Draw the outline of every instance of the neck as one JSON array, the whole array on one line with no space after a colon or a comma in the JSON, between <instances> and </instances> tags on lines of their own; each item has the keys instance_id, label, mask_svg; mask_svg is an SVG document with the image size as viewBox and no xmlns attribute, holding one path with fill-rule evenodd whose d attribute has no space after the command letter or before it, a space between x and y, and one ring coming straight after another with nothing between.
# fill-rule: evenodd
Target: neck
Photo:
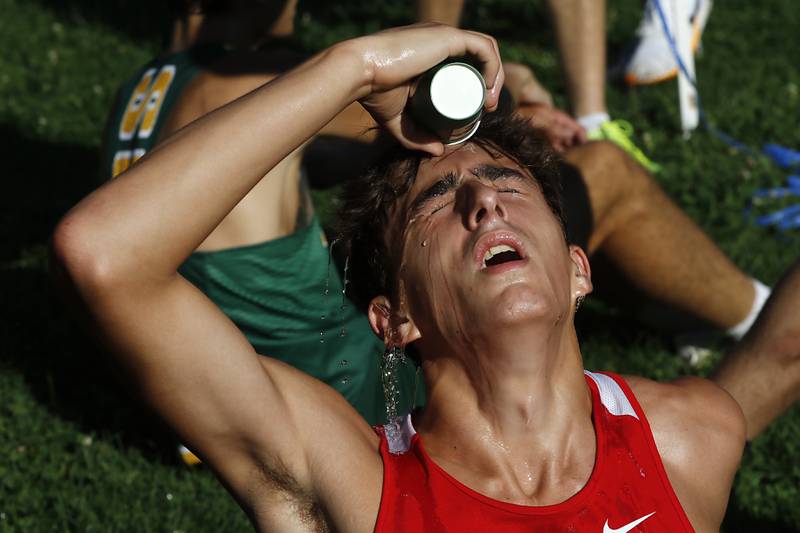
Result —
<instances>
[{"instance_id":1,"label":"neck","mask_svg":"<svg viewBox=\"0 0 800 533\"><path fill-rule=\"evenodd\" d=\"M582 363L574 326L570 323L559 327L539 324L493 331L484 335L476 335L448 347L438 345L433 352L422 345L423 353L437 353L434 357L425 358L423 366L430 393L430 408L447 411L455 406L450 388L459 388L459 397L470 398L482 415L491 420L529 423L541 415L541 407L552 400L560 404L562 396L575 397L577 390L585 392ZM448 395L441 404L437 403L434 394L437 389Z\"/></svg>"},{"instance_id":2,"label":"neck","mask_svg":"<svg viewBox=\"0 0 800 533\"><path fill-rule=\"evenodd\" d=\"M184 17L175 19L172 30L171 43L169 49L170 53L176 53L181 52L189 48L198 42L198 37L205 17L199 13L190 13Z\"/></svg>"},{"instance_id":3,"label":"neck","mask_svg":"<svg viewBox=\"0 0 800 533\"><path fill-rule=\"evenodd\" d=\"M543 461L571 461L570 456L583 454L594 446L594 431L591 420L591 397L583 375L582 363L574 327L571 323L562 327L529 326L523 331L507 331L470 339L470 343L459 343L458 349L429 358L423 357L428 395L427 408L415 423L433 457L494 471L518 471L522 464L527 473L518 472L518 477L530 476L531 471L542 472ZM423 354L435 353L423 348Z\"/></svg>"}]
</instances>

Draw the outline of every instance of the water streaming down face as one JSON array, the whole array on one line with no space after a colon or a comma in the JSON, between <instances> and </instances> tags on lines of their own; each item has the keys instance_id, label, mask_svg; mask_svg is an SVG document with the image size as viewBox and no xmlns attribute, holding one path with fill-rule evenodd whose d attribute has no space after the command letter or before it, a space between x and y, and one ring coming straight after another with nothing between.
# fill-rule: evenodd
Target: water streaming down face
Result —
<instances>
[{"instance_id":1,"label":"water streaming down face","mask_svg":"<svg viewBox=\"0 0 800 533\"><path fill-rule=\"evenodd\" d=\"M401 419L398 415L398 408L400 401L399 372L400 367L409 363L404 348L396 346L386 349L383 355L381 370L381 376L388 423L384 427L387 437L390 441L396 439L401 429ZM421 367L416 365L412 395L410 400L412 408L416 403L416 399ZM416 216L408 220L400 242L407 243L406 233L410 227L422 217ZM401 280L405 266L404 262L405 252L402 248L400 252L401 263L398 269L398 283L402 284ZM401 286L397 291L399 300L397 304L399 309L405 310L404 291ZM420 244L422 248L428 246L428 240L424 239ZM431 222L428 218L426 222L426 229L430 228Z\"/></svg>"},{"instance_id":2,"label":"water streaming down face","mask_svg":"<svg viewBox=\"0 0 800 533\"><path fill-rule=\"evenodd\" d=\"M398 373L399 366L406 363L406 357L403 349L395 346L386 350L383 357L381 372L381 378L383 387L387 418L388 423L384 426L387 438L390 442L396 439L400 431L400 421L398 417L399 392Z\"/></svg>"},{"instance_id":3,"label":"water streaming down face","mask_svg":"<svg viewBox=\"0 0 800 533\"><path fill-rule=\"evenodd\" d=\"M397 413L400 393L399 384L399 369L401 365L406 365L409 361L406 356L404 348L395 346L384 353L382 369L382 377L388 424L386 429L388 438L393 433L400 431L400 420ZM402 278L405 268L405 246L408 241L407 236L410 227L423 217L414 215L406 224L401 237L402 247L399 253L401 259L397 274L397 295L398 299L397 306L403 314L407 312ZM412 409L416 402L416 396L420 371L420 367L416 366L412 395L410 400ZM421 247L428 247L428 240L426 239L419 243ZM430 221L427 221L427 226L430 227Z\"/></svg>"}]
</instances>

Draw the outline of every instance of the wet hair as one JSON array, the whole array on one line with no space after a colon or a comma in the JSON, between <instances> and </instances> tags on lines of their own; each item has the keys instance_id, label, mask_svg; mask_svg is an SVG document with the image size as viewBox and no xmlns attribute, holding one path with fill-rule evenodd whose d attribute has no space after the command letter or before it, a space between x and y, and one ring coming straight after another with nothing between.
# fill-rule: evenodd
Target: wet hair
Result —
<instances>
[{"instance_id":1,"label":"wet hair","mask_svg":"<svg viewBox=\"0 0 800 533\"><path fill-rule=\"evenodd\" d=\"M397 260L391 257L386 241L386 228L397 221L390 218L398 201L410 190L416 178L420 164L424 160L430 158L430 154L408 150L398 145L390 149L362 178L349 181L343 193L337 228L342 249L349 257L350 296L358 307L365 311L372 298L379 295L395 297ZM561 202L561 188L558 159L541 133L531 127L527 119L508 113L493 113L484 116L480 128L469 141L487 150L494 157L507 156L522 168L527 169L537 182L547 204L564 231L565 225Z\"/></svg>"}]
</instances>

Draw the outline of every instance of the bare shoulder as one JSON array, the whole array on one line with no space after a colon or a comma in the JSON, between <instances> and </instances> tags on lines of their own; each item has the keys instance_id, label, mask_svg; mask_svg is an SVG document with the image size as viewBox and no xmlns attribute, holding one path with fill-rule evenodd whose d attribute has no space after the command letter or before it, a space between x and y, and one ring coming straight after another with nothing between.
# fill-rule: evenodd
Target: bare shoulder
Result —
<instances>
[{"instance_id":1,"label":"bare shoulder","mask_svg":"<svg viewBox=\"0 0 800 533\"><path fill-rule=\"evenodd\" d=\"M745 420L739 405L727 392L708 380L696 377L684 377L668 383L662 383L639 377L627 376L625 378L643 409L651 427L656 444L671 483L690 519L698 530L718 528L724 514L732 482L740 461L746 436Z\"/></svg>"},{"instance_id":2,"label":"bare shoulder","mask_svg":"<svg viewBox=\"0 0 800 533\"><path fill-rule=\"evenodd\" d=\"M302 62L305 57L283 47L254 52L248 51L227 53L217 60L205 66L185 87L167 119L162 136L166 136L198 118L252 91Z\"/></svg>"},{"instance_id":3,"label":"bare shoulder","mask_svg":"<svg viewBox=\"0 0 800 533\"><path fill-rule=\"evenodd\" d=\"M188 83L181 93L179 98L171 109L161 134L163 138L210 112L255 89L274 78L275 74L245 74L226 77L211 71L202 71Z\"/></svg>"},{"instance_id":4,"label":"bare shoulder","mask_svg":"<svg viewBox=\"0 0 800 533\"><path fill-rule=\"evenodd\" d=\"M686 376L670 382L660 382L636 376L625 376L625 380L629 385L646 413L651 425L655 426L662 424L689 423L701 421L699 431L721 430L731 433L740 433L744 436L744 418L738 404L727 392L709 380L693 376Z\"/></svg>"},{"instance_id":5,"label":"bare shoulder","mask_svg":"<svg viewBox=\"0 0 800 533\"><path fill-rule=\"evenodd\" d=\"M725 467L729 463L738 464L745 438L745 421L740 407L728 393L710 381L702 378L690 376L663 383L639 377L627 376L625 378L645 412L664 462L673 462L677 465L700 458L711 466Z\"/></svg>"}]
</instances>

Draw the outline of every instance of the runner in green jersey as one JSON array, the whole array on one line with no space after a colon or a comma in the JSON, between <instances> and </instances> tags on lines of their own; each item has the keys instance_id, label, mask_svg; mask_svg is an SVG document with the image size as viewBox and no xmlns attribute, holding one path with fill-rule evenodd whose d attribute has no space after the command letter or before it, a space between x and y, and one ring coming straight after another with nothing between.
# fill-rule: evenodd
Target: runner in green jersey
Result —
<instances>
[{"instance_id":1,"label":"runner in green jersey","mask_svg":"<svg viewBox=\"0 0 800 533\"><path fill-rule=\"evenodd\" d=\"M329 252L329 243L306 195L297 151L277 171L276 186L256 187L207 242L186 260L179 272L207 295L243 331L258 353L285 361L335 388L372 424L386 419L379 365L384 343L373 334L365 317L343 293L342 271ZM265 22L276 11L274 6L228 7L221 3L192 28L192 20L180 21L189 28L191 47L163 55L142 67L121 87L111 112L106 130L103 171L107 180L121 173L172 132L218 106L282 72L302 59L284 45L281 39L290 33L295 1L289 1L275 21ZM222 44L205 40L226 34L218 29L227 27L231 18L262 22L267 31L244 44L229 34ZM425 396L421 389L417 391L416 367L410 363L400 370L401 409L408 411L415 392L420 403ZM369 128L358 112L343 116L343 124L333 124L330 132L355 137ZM199 12L193 10L186 18L197 17Z\"/></svg>"}]
</instances>

